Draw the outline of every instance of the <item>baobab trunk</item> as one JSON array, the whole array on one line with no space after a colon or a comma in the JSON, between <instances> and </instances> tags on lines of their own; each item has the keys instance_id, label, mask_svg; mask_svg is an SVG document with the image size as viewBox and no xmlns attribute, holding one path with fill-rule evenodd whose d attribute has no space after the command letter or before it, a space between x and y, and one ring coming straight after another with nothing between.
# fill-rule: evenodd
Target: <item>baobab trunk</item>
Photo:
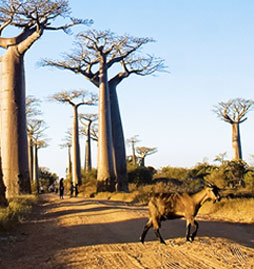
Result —
<instances>
[{"instance_id":1,"label":"baobab trunk","mask_svg":"<svg viewBox=\"0 0 254 269\"><path fill-rule=\"evenodd\" d=\"M92 121L89 121L87 127L87 135L86 139L85 156L85 166L84 168L86 172L91 171L92 166L91 159L91 141L90 132Z\"/></svg>"},{"instance_id":2,"label":"baobab trunk","mask_svg":"<svg viewBox=\"0 0 254 269\"><path fill-rule=\"evenodd\" d=\"M112 132L111 116L110 99L108 83L107 75L106 62L105 56L102 56L100 64L100 73L99 77L100 81L99 92L99 106L98 121L99 125L98 142L98 159L97 163L98 167L97 182L97 192L109 191L115 191L115 178L113 158L112 149L113 149Z\"/></svg>"},{"instance_id":3,"label":"baobab trunk","mask_svg":"<svg viewBox=\"0 0 254 269\"><path fill-rule=\"evenodd\" d=\"M37 193L39 193L39 173L38 156L38 147L36 143L34 143L34 148L33 146L34 152L33 160L34 158L33 163L33 182L35 183L36 187Z\"/></svg>"},{"instance_id":4,"label":"baobab trunk","mask_svg":"<svg viewBox=\"0 0 254 269\"><path fill-rule=\"evenodd\" d=\"M78 106L73 106L74 111L73 120L73 133L72 137L73 141L72 140L73 158L73 162L72 173L73 177L72 179L74 186L77 184L82 184L81 173L80 151L79 138L78 118L78 111L77 113Z\"/></svg>"},{"instance_id":5,"label":"baobab trunk","mask_svg":"<svg viewBox=\"0 0 254 269\"><path fill-rule=\"evenodd\" d=\"M32 181L33 179L33 140L31 135L28 135L28 153L29 169L29 176Z\"/></svg>"},{"instance_id":6,"label":"baobab trunk","mask_svg":"<svg viewBox=\"0 0 254 269\"><path fill-rule=\"evenodd\" d=\"M233 156L233 160L237 160L242 159L242 151L241 147L240 134L239 123L233 123L232 126L232 144Z\"/></svg>"},{"instance_id":7,"label":"baobab trunk","mask_svg":"<svg viewBox=\"0 0 254 269\"><path fill-rule=\"evenodd\" d=\"M141 167L145 167L145 157L141 157L140 161L140 165Z\"/></svg>"},{"instance_id":8,"label":"baobab trunk","mask_svg":"<svg viewBox=\"0 0 254 269\"><path fill-rule=\"evenodd\" d=\"M71 178L72 172L72 167L71 152L71 147L72 146L68 145L68 173Z\"/></svg>"},{"instance_id":9,"label":"baobab trunk","mask_svg":"<svg viewBox=\"0 0 254 269\"><path fill-rule=\"evenodd\" d=\"M135 152L135 145L133 141L132 143L132 164L135 166L137 164L137 160Z\"/></svg>"},{"instance_id":10,"label":"baobab trunk","mask_svg":"<svg viewBox=\"0 0 254 269\"><path fill-rule=\"evenodd\" d=\"M3 177L1 163L1 155L0 158L0 207L4 207L8 206L8 201L7 201L5 193L6 193L6 188L3 182Z\"/></svg>"},{"instance_id":11,"label":"baobab trunk","mask_svg":"<svg viewBox=\"0 0 254 269\"><path fill-rule=\"evenodd\" d=\"M126 163L126 155L123 130L122 125L119 107L116 89L116 85L112 84L110 84L110 88L111 116L112 129L113 147L113 155L116 178L117 185L115 190L119 191L128 192L128 177Z\"/></svg>"},{"instance_id":12,"label":"baobab trunk","mask_svg":"<svg viewBox=\"0 0 254 269\"><path fill-rule=\"evenodd\" d=\"M29 176L28 161L28 148L26 128L25 97L25 85L24 70L23 55L18 50L18 46L9 46L2 58L1 67L1 111L0 115L1 119L1 145L2 167L4 177L2 178L7 189L6 192L8 197L14 196L23 193L31 193Z\"/></svg>"}]
</instances>

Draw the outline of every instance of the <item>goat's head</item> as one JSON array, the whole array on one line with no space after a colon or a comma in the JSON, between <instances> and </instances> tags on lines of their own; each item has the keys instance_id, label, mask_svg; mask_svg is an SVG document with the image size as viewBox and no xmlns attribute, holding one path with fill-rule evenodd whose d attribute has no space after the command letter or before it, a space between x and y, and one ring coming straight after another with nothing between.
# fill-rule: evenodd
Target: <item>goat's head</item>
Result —
<instances>
[{"instance_id":1,"label":"goat's head","mask_svg":"<svg viewBox=\"0 0 254 269\"><path fill-rule=\"evenodd\" d=\"M218 201L220 201L221 197L219 191L220 189L215 185L209 183L209 185L208 183L206 189L207 191L207 195L209 199L210 197L211 201L212 199L214 203Z\"/></svg>"}]
</instances>

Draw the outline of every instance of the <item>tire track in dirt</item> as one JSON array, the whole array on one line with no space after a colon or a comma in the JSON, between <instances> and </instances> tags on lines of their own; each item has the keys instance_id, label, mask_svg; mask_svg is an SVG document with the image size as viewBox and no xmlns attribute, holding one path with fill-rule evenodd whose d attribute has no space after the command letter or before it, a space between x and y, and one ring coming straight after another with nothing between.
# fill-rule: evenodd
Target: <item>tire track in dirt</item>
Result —
<instances>
[{"instance_id":1,"label":"tire track in dirt","mask_svg":"<svg viewBox=\"0 0 254 269\"><path fill-rule=\"evenodd\" d=\"M245 236L254 236L253 226L249 225L241 227L225 223L216 223L212 225L207 221L202 223L198 237L192 244L185 244L184 233L185 223L181 221L163 222L162 233L166 239L167 245L161 245L150 230L145 245L141 244L138 240L140 234L146 221L147 211L146 207L132 205L121 202L106 201L80 198L59 200L57 196L51 195L42 195L44 202L34 213L32 218L17 229L16 233L11 235L16 240L9 240L5 246L0 245L0 268L6 269L15 268L40 268L44 269L59 268L74 268L133 269L137 268L144 269L162 269L170 268L175 269L186 268L205 269L209 268L222 269L237 268L254 269L254 249L233 241L234 237L234 231L242 231L241 240L246 240L248 246L249 239ZM219 229L221 234L211 231L210 227Z\"/></svg>"}]
</instances>

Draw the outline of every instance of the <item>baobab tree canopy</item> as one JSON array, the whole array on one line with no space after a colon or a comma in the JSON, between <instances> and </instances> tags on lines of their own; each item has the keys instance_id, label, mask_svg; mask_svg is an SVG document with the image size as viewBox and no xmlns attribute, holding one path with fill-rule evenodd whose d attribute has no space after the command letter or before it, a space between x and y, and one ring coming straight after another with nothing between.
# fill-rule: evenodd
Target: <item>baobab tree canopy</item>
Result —
<instances>
[{"instance_id":1,"label":"baobab tree canopy","mask_svg":"<svg viewBox=\"0 0 254 269\"><path fill-rule=\"evenodd\" d=\"M106 57L106 63L108 69L115 63L122 63L123 71L117 74L117 77L123 78L128 76L133 73L140 75L148 75L160 70L166 70L162 59L154 57L150 55L138 55L138 50L144 45L155 41L151 38L138 38L127 35L119 36L109 30L99 31L92 29L78 34L76 38L75 47L71 53L65 53L63 59L64 60L56 60L44 59L43 64L57 67L63 69L71 70L75 73L80 73L97 86L99 83L99 61L101 51Z\"/></svg>"},{"instance_id":2,"label":"baobab tree canopy","mask_svg":"<svg viewBox=\"0 0 254 269\"><path fill-rule=\"evenodd\" d=\"M9 25L16 27L21 28L24 32L29 33L29 29L39 30L63 30L68 33L70 27L76 24L88 24L93 22L90 20L83 20L70 17L71 11L69 7L68 1L64 0L56 0L52 1L48 0L29 0L25 1L19 0L1 0L0 11L0 22L2 23L0 27L0 35L5 28ZM60 16L66 18L68 17L71 21L71 23L59 26L52 26L51 22ZM18 40L23 40L23 36L18 36L12 40L15 45ZM2 40L2 45L4 42L9 40Z\"/></svg>"},{"instance_id":3,"label":"baobab tree canopy","mask_svg":"<svg viewBox=\"0 0 254 269\"><path fill-rule=\"evenodd\" d=\"M157 148L153 147L153 148L146 147L142 146L144 147L138 147L136 148L136 152L137 152L140 158L140 164L141 166L145 166L145 157L149 155L153 154L157 152Z\"/></svg>"},{"instance_id":4,"label":"baobab tree canopy","mask_svg":"<svg viewBox=\"0 0 254 269\"><path fill-rule=\"evenodd\" d=\"M253 109L254 105L254 101L247 99L238 98L230 100L227 102L221 102L216 106L215 107L214 111L218 116L220 118L226 122L231 123L229 124L237 123L241 123L247 120L246 114Z\"/></svg>"}]
</instances>

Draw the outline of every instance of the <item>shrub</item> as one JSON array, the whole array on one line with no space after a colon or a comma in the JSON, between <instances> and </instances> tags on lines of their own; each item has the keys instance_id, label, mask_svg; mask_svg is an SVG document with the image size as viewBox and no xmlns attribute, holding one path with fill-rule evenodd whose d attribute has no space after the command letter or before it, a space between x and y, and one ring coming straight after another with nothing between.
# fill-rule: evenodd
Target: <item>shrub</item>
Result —
<instances>
[{"instance_id":1,"label":"shrub","mask_svg":"<svg viewBox=\"0 0 254 269\"><path fill-rule=\"evenodd\" d=\"M221 166L214 170L207 176L206 175L205 179L214 183L220 187L225 187L238 188L244 186L244 175L249 171L248 169L248 165L242 160L238 160L236 161L224 161Z\"/></svg>"},{"instance_id":2,"label":"shrub","mask_svg":"<svg viewBox=\"0 0 254 269\"><path fill-rule=\"evenodd\" d=\"M218 167L214 165L211 165L206 162L202 163L198 163L192 170L191 168L190 176L196 178L203 179L208 175L209 175L218 169Z\"/></svg>"},{"instance_id":3,"label":"shrub","mask_svg":"<svg viewBox=\"0 0 254 269\"><path fill-rule=\"evenodd\" d=\"M156 175L155 177L165 177L171 179L175 179L183 181L184 180L189 177L190 171L189 169L185 168L178 167L174 167L166 166L168 167L163 167Z\"/></svg>"},{"instance_id":4,"label":"shrub","mask_svg":"<svg viewBox=\"0 0 254 269\"><path fill-rule=\"evenodd\" d=\"M14 198L9 199L9 206L6 208L0 208L0 230L7 230L13 227L18 223L21 223L27 215L31 212L32 208L33 205L37 203L38 199L37 196L31 195L24 195Z\"/></svg>"},{"instance_id":5,"label":"shrub","mask_svg":"<svg viewBox=\"0 0 254 269\"><path fill-rule=\"evenodd\" d=\"M149 167L133 167L132 169L128 171L129 184L130 183L135 183L137 186L152 183L152 181L153 175L155 170L153 168Z\"/></svg>"},{"instance_id":6,"label":"shrub","mask_svg":"<svg viewBox=\"0 0 254 269\"><path fill-rule=\"evenodd\" d=\"M55 173L50 172L50 170L48 168L44 167L40 167L39 175L39 185L43 187L44 191L48 191L49 186L52 186L57 183L58 177ZM36 186L34 186L34 187L36 191Z\"/></svg>"},{"instance_id":7,"label":"shrub","mask_svg":"<svg viewBox=\"0 0 254 269\"><path fill-rule=\"evenodd\" d=\"M244 179L246 189L248 189L254 196L254 171L252 170L248 171L244 176L243 181Z\"/></svg>"},{"instance_id":8,"label":"shrub","mask_svg":"<svg viewBox=\"0 0 254 269\"><path fill-rule=\"evenodd\" d=\"M96 192L97 178L97 170L95 169L90 170L92 171L84 172L86 171L82 170L82 185L80 187L79 192L83 192L83 195L85 192L88 196L89 195Z\"/></svg>"}]
</instances>

